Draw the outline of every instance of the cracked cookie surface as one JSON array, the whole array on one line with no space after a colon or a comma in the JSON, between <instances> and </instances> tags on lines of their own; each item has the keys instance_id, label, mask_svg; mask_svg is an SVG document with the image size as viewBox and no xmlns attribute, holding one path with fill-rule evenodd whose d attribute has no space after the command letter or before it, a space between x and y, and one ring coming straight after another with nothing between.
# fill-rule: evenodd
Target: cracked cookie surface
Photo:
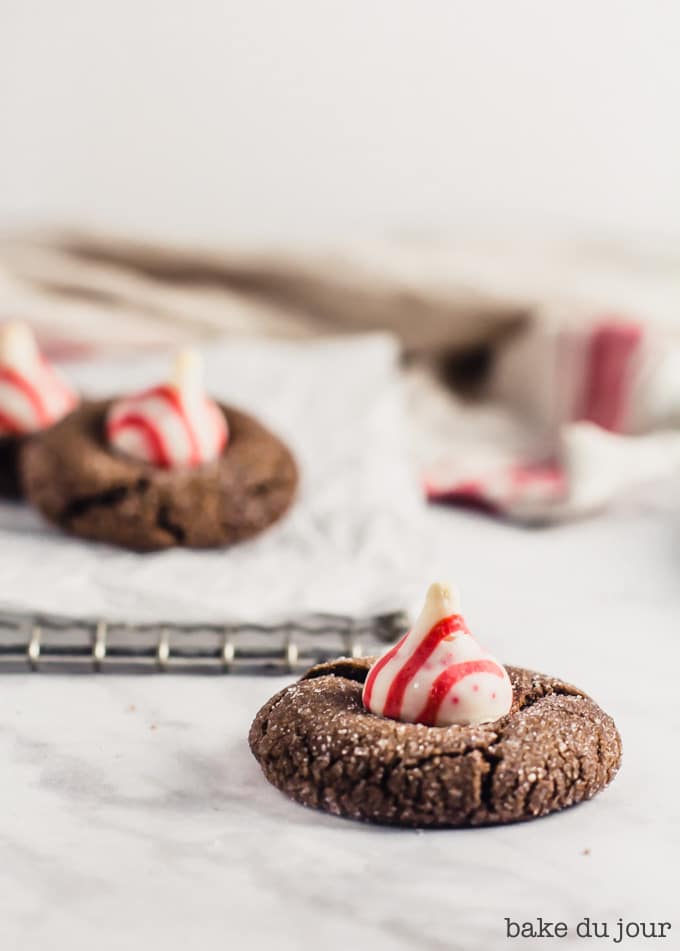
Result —
<instances>
[{"instance_id":1,"label":"cracked cookie surface","mask_svg":"<svg viewBox=\"0 0 680 951\"><path fill-rule=\"evenodd\" d=\"M194 469L163 470L118 454L108 446L104 432L108 402L87 403L40 436L27 442L21 454L21 472L25 496L46 518L69 533L139 551L151 551L180 545L201 548L230 545L258 534L282 516L294 498L298 480L297 466L288 448L254 418L231 407L222 407L230 424L230 439L224 452L216 461Z\"/></svg>"},{"instance_id":2,"label":"cracked cookie surface","mask_svg":"<svg viewBox=\"0 0 680 951\"><path fill-rule=\"evenodd\" d=\"M361 697L362 686L374 658L342 659L313 667L300 681L277 694L262 707L251 726L249 744L268 781L301 804L353 819L412 827L460 827L512 822L535 818L591 798L612 780L621 763L621 741L614 723L585 693L557 679L520 668L506 666L513 688L513 707L508 715L492 723L475 726L430 727L387 719L365 711Z\"/></svg>"}]
</instances>

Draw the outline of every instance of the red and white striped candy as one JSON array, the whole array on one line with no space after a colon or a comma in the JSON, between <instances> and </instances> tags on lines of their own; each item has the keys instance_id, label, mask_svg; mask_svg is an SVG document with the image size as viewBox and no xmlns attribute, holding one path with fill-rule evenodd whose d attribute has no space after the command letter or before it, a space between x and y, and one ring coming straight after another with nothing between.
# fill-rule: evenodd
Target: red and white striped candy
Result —
<instances>
[{"instance_id":1,"label":"red and white striped candy","mask_svg":"<svg viewBox=\"0 0 680 951\"><path fill-rule=\"evenodd\" d=\"M184 351L178 357L174 381L119 400L112 405L107 420L107 436L110 444L120 452L162 468L194 467L215 460L225 447L228 437L228 427L224 415L216 403L207 397L202 389L199 357L192 351Z\"/></svg>"},{"instance_id":2,"label":"red and white striped candy","mask_svg":"<svg viewBox=\"0 0 680 951\"><path fill-rule=\"evenodd\" d=\"M375 714L403 721L441 727L456 724L478 724L494 721L508 713L512 704L512 689L506 669L487 654L471 636L459 611L458 600L449 585L434 584L429 587L424 609L412 629L371 667L363 688L363 702L366 709Z\"/></svg>"},{"instance_id":3,"label":"red and white striped candy","mask_svg":"<svg viewBox=\"0 0 680 951\"><path fill-rule=\"evenodd\" d=\"M21 435L41 430L55 423L74 408L79 398L62 377L39 353L35 339L27 325L12 323L0 328L0 436Z\"/></svg>"}]
</instances>

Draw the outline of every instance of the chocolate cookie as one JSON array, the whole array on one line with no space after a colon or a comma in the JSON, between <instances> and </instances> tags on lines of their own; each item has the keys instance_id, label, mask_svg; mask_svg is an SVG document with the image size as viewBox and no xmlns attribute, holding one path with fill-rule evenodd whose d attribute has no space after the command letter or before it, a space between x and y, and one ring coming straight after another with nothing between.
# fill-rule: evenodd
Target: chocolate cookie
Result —
<instances>
[{"instance_id":1,"label":"chocolate cookie","mask_svg":"<svg viewBox=\"0 0 680 951\"><path fill-rule=\"evenodd\" d=\"M0 437L0 498L17 500L21 498L22 494L21 483L19 471L19 458L21 449L27 438L23 436L8 435Z\"/></svg>"},{"instance_id":2,"label":"chocolate cookie","mask_svg":"<svg viewBox=\"0 0 680 951\"><path fill-rule=\"evenodd\" d=\"M515 696L510 713L496 722L477 726L431 727L388 719L366 712L361 699L362 686L373 659L341 659L312 668L299 682L281 691L264 705L253 722L249 737L250 747L269 781L297 802L338 815L371 822L413 827L481 826L536 818L590 798L612 781L621 761L621 741L613 721L583 692L554 678L519 668L507 667Z\"/></svg>"},{"instance_id":3,"label":"chocolate cookie","mask_svg":"<svg viewBox=\"0 0 680 951\"><path fill-rule=\"evenodd\" d=\"M200 548L229 545L254 536L280 518L292 502L298 482L297 466L288 448L254 418L230 407L222 407L230 426L230 437L226 449L217 460L197 468L166 470L120 455L109 448L104 433L108 402L87 403L47 431L29 442L22 451L21 471L25 497L51 521L69 533L139 551L150 551L179 545Z\"/></svg>"}]
</instances>

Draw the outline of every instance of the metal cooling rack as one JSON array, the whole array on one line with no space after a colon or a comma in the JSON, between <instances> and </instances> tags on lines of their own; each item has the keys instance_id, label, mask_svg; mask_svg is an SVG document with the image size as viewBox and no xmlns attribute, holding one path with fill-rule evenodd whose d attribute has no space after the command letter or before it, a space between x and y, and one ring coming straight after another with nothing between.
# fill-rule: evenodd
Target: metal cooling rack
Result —
<instances>
[{"instance_id":1,"label":"metal cooling rack","mask_svg":"<svg viewBox=\"0 0 680 951\"><path fill-rule=\"evenodd\" d=\"M145 672L158 671L208 673L288 673L302 671L317 662L339 656L360 656L381 642L396 640L407 627L407 618L403 611L360 619L337 615L311 615L294 623L274 625L244 624L130 624L43 614L28 614L0 611L0 672L24 671Z\"/></svg>"}]
</instances>

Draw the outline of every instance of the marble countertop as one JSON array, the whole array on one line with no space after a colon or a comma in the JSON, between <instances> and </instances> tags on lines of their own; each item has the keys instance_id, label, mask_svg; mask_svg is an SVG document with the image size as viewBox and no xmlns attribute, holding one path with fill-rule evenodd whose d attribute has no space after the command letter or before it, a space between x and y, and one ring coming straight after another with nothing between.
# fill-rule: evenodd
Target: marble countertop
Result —
<instances>
[{"instance_id":1,"label":"marble countertop","mask_svg":"<svg viewBox=\"0 0 680 951\"><path fill-rule=\"evenodd\" d=\"M260 703L286 683L286 678L16 674L0 681L0 756L2 764L0 827L0 946L12 951L143 948L184 949L194 940L202 949L404 948L467 951L555 946L555 940L506 940L504 918L565 920L573 932L557 946L592 946L572 935L583 915L616 927L617 919L673 922L679 845L678 682L680 619L680 512L653 501L590 522L543 531L520 530L477 516L435 509L424 516L432 543L430 563L413 566L423 587L435 577L454 578L463 592L465 613L478 638L501 659L559 675L586 689L615 717L624 741L623 768L612 786L592 802L529 824L467 831L419 832L368 827L302 809L266 784L246 745L248 726ZM622 947L680 947L680 917L666 941L624 940Z\"/></svg>"}]
</instances>

